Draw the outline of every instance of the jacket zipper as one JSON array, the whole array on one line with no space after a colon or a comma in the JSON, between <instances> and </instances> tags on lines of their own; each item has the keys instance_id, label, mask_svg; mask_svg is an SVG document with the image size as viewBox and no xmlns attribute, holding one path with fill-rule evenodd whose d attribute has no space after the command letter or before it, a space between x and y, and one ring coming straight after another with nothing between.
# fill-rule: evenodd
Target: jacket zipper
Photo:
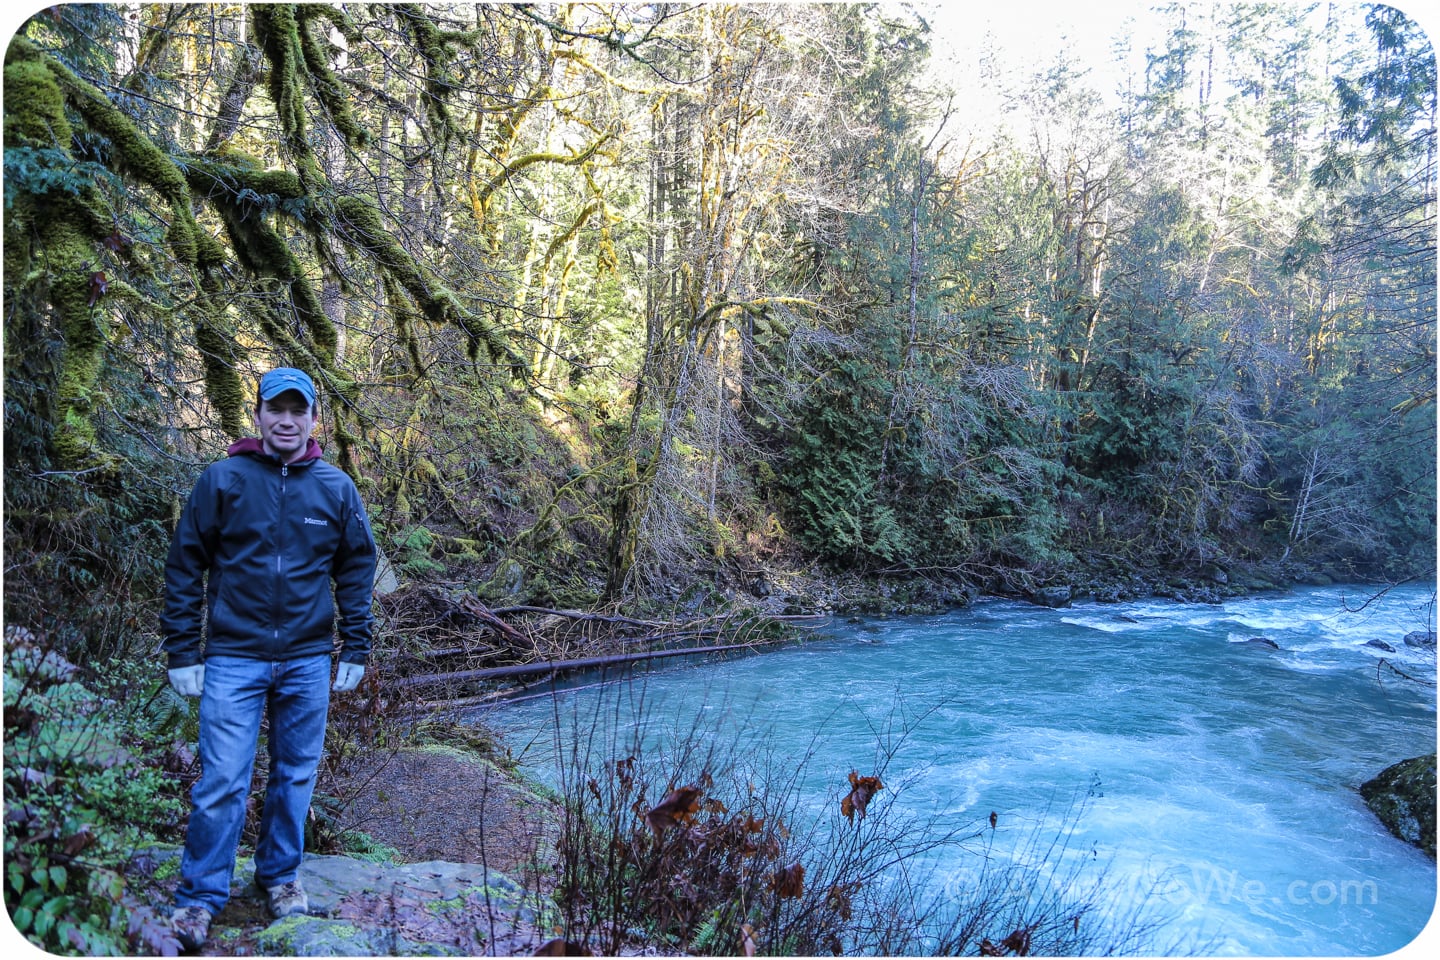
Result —
<instances>
[{"instance_id":1,"label":"jacket zipper","mask_svg":"<svg viewBox=\"0 0 1440 960\"><path fill-rule=\"evenodd\" d=\"M276 588L274 592L275 603L272 623L274 624L273 635L274 646L272 652L278 657L280 643L279 634L280 613L283 609L282 595L284 588L283 553L284 545L282 541L285 529L284 514L286 507L286 480L288 476L288 464L282 464L280 473L279 506L277 513L276 551Z\"/></svg>"}]
</instances>

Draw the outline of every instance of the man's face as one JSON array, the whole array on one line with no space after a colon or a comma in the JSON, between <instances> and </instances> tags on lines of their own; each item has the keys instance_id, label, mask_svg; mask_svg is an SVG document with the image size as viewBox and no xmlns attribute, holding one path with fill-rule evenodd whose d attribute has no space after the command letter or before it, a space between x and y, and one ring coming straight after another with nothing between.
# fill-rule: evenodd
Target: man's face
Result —
<instances>
[{"instance_id":1,"label":"man's face","mask_svg":"<svg viewBox=\"0 0 1440 960\"><path fill-rule=\"evenodd\" d=\"M286 391L269 400L261 401L255 416L255 424L266 452L279 457L282 462L289 463L305 451L308 439L315 425L314 414L304 396L297 391Z\"/></svg>"}]
</instances>

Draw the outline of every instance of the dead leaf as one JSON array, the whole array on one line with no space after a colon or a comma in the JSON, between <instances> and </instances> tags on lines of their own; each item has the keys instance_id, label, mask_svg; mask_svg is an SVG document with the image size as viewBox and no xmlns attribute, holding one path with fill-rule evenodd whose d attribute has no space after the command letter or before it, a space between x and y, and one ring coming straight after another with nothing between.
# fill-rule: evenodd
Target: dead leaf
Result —
<instances>
[{"instance_id":1,"label":"dead leaf","mask_svg":"<svg viewBox=\"0 0 1440 960\"><path fill-rule=\"evenodd\" d=\"M852 787L851 791L842 801L842 812L847 818L853 821L855 813L859 813L861 819L865 818L867 805L876 792L883 789L883 785L878 777L861 777L857 775L856 771L852 770L849 775L849 781Z\"/></svg>"},{"instance_id":2,"label":"dead leaf","mask_svg":"<svg viewBox=\"0 0 1440 960\"><path fill-rule=\"evenodd\" d=\"M1014 931L1001 942L1001 947L1006 949L1018 956L1028 956L1030 952L1032 943L1031 928L1019 928Z\"/></svg>"},{"instance_id":3,"label":"dead leaf","mask_svg":"<svg viewBox=\"0 0 1440 960\"><path fill-rule=\"evenodd\" d=\"M771 878L770 886L780 898L798 898L803 896L805 871L803 865L797 863L787 867L778 869Z\"/></svg>"},{"instance_id":4,"label":"dead leaf","mask_svg":"<svg viewBox=\"0 0 1440 960\"><path fill-rule=\"evenodd\" d=\"M747 957L754 957L757 952L757 946L754 934L754 930L751 924L745 923L740 927L741 937L741 943L743 955Z\"/></svg>"},{"instance_id":5,"label":"dead leaf","mask_svg":"<svg viewBox=\"0 0 1440 960\"><path fill-rule=\"evenodd\" d=\"M633 784L633 771L635 759L633 755L624 759L615 761L615 775L619 782L623 791L628 792Z\"/></svg>"},{"instance_id":6,"label":"dead leaf","mask_svg":"<svg viewBox=\"0 0 1440 960\"><path fill-rule=\"evenodd\" d=\"M66 857L74 857L97 842L98 838L88 824L81 824L77 831L65 841L63 849Z\"/></svg>"},{"instance_id":7,"label":"dead leaf","mask_svg":"<svg viewBox=\"0 0 1440 960\"><path fill-rule=\"evenodd\" d=\"M832 885L827 896L827 906L838 914L844 920L850 920L852 916L852 903L850 893L851 885Z\"/></svg>"},{"instance_id":8,"label":"dead leaf","mask_svg":"<svg viewBox=\"0 0 1440 960\"><path fill-rule=\"evenodd\" d=\"M595 956L593 952L581 944L576 944L561 937L557 937L546 942L536 949L533 956Z\"/></svg>"},{"instance_id":9,"label":"dead leaf","mask_svg":"<svg viewBox=\"0 0 1440 960\"><path fill-rule=\"evenodd\" d=\"M989 822L992 830L996 828L998 817L997 812L991 811L989 815Z\"/></svg>"},{"instance_id":10,"label":"dead leaf","mask_svg":"<svg viewBox=\"0 0 1440 960\"><path fill-rule=\"evenodd\" d=\"M646 820L658 837L666 827L680 824L687 824L693 821L694 815L699 809L700 787L691 785L671 790L660 804L650 810L646 815Z\"/></svg>"},{"instance_id":11,"label":"dead leaf","mask_svg":"<svg viewBox=\"0 0 1440 960\"><path fill-rule=\"evenodd\" d=\"M108 280L104 272L93 272L90 277L89 284L90 293L87 306L93 307L98 300L108 291Z\"/></svg>"}]
</instances>

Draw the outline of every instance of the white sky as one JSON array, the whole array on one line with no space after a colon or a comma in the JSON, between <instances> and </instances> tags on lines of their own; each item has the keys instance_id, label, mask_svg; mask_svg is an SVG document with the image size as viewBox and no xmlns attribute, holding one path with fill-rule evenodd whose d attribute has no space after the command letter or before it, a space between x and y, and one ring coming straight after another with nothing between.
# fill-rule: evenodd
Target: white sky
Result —
<instances>
[{"instance_id":1,"label":"white sky","mask_svg":"<svg viewBox=\"0 0 1440 960\"><path fill-rule=\"evenodd\" d=\"M936 31L936 47L949 46L959 53L983 50L990 41L1016 56L1031 57L1038 62L1048 61L1064 45L1081 60L1098 66L1110 60L1112 38L1120 32L1127 18L1141 24L1159 22L1159 16L1150 13L1149 0L1102 0L1086 3L1075 0L996 0L980 3L968 0L916 3Z\"/></svg>"},{"instance_id":2,"label":"white sky","mask_svg":"<svg viewBox=\"0 0 1440 960\"><path fill-rule=\"evenodd\" d=\"M959 121L973 128L987 126L995 119L997 105L993 86L987 88L981 79L980 64L985 57L997 59L1010 70L1011 84L1051 66L1062 48L1087 69L1090 87L1110 99L1127 72L1115 63L1114 42L1128 26L1132 33L1131 62L1143 71L1144 53L1164 37L1163 16L1155 10L1165 5L1165 0L1089 0L915 0L913 5L932 25L932 62L939 80L958 89ZM1434 0L1384 0L1401 9L1424 28L1435 48L1440 17L1440 4ZM1322 19L1329 0L1277 0L1297 6L1313 6ZM1359 10L1362 0L1333 0L1339 5Z\"/></svg>"},{"instance_id":3,"label":"white sky","mask_svg":"<svg viewBox=\"0 0 1440 960\"><path fill-rule=\"evenodd\" d=\"M938 82L959 91L955 106L959 125L975 130L997 123L1000 103L995 88L982 81L981 64L988 59L1005 68L1012 84L1051 66L1062 49L1089 71L1089 84L1104 96L1111 95L1124 73L1114 62L1113 42L1131 20L1137 35L1135 56L1143 56L1145 38L1158 30L1159 18L1149 12L1149 0L1007 0L980 3L968 0L915 3L915 8L931 25L932 67Z\"/></svg>"}]
</instances>

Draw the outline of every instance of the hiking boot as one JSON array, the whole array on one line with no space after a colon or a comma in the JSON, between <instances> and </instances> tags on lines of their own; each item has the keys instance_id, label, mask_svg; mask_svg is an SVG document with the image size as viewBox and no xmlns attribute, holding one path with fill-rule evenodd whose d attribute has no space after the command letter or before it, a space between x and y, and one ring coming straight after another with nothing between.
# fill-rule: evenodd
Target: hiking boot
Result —
<instances>
[{"instance_id":1,"label":"hiking boot","mask_svg":"<svg viewBox=\"0 0 1440 960\"><path fill-rule=\"evenodd\" d=\"M171 925L177 940L185 951L197 950L207 939L212 916L210 912L202 907L193 906L175 909L171 915Z\"/></svg>"},{"instance_id":2,"label":"hiking boot","mask_svg":"<svg viewBox=\"0 0 1440 960\"><path fill-rule=\"evenodd\" d=\"M270 914L277 919L293 915L308 913L308 898L299 881L295 880L272 887L264 887Z\"/></svg>"}]
</instances>

